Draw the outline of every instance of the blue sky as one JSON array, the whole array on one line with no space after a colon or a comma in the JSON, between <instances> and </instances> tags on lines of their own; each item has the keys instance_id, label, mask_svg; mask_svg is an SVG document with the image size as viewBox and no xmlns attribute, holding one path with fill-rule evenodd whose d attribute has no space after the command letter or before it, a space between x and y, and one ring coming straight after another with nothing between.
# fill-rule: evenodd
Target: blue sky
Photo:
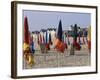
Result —
<instances>
[{"instance_id":1,"label":"blue sky","mask_svg":"<svg viewBox=\"0 0 100 80\"><path fill-rule=\"evenodd\" d=\"M23 23L24 21L24 17L27 16L28 20L29 29L31 32L36 30L40 30L42 27L42 29L53 28L58 28L58 25L61 18L62 23L62 27L64 31L65 30L69 29L70 25L79 24L77 25L84 28L90 25L91 23L91 14L89 13L79 13L65 12L58 12L44 11L37 11L31 10L33 11L25 10L23 12Z\"/></svg>"}]
</instances>

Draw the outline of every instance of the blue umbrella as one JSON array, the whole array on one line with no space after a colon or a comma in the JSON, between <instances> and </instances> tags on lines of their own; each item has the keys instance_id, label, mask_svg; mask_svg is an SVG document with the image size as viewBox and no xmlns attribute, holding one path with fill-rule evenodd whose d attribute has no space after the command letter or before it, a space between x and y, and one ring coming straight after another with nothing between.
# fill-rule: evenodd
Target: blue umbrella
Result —
<instances>
[{"instance_id":1,"label":"blue umbrella","mask_svg":"<svg viewBox=\"0 0 100 80\"><path fill-rule=\"evenodd\" d=\"M60 20L58 28L57 37L61 42L62 40L62 24L61 20Z\"/></svg>"},{"instance_id":2,"label":"blue umbrella","mask_svg":"<svg viewBox=\"0 0 100 80\"><path fill-rule=\"evenodd\" d=\"M48 37L47 32L46 30L45 40L45 44L47 44L48 39L47 35Z\"/></svg>"},{"instance_id":3,"label":"blue umbrella","mask_svg":"<svg viewBox=\"0 0 100 80\"><path fill-rule=\"evenodd\" d=\"M34 55L35 50L34 47L34 42L32 40L31 46L31 50Z\"/></svg>"},{"instance_id":4,"label":"blue umbrella","mask_svg":"<svg viewBox=\"0 0 100 80\"><path fill-rule=\"evenodd\" d=\"M51 38L51 34L49 32L49 43L52 44Z\"/></svg>"},{"instance_id":5,"label":"blue umbrella","mask_svg":"<svg viewBox=\"0 0 100 80\"><path fill-rule=\"evenodd\" d=\"M34 54L35 50L34 47L34 43L33 38L34 37L30 36L30 49L33 54Z\"/></svg>"}]
</instances>

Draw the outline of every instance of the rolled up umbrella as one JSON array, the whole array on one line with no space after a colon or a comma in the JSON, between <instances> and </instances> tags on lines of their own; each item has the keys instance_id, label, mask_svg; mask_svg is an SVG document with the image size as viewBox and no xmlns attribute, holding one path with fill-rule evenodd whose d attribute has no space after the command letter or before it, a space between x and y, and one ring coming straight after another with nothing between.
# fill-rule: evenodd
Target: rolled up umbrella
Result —
<instances>
[{"instance_id":1,"label":"rolled up umbrella","mask_svg":"<svg viewBox=\"0 0 100 80\"><path fill-rule=\"evenodd\" d=\"M88 49L91 50L91 25L88 29Z\"/></svg>"},{"instance_id":2,"label":"rolled up umbrella","mask_svg":"<svg viewBox=\"0 0 100 80\"><path fill-rule=\"evenodd\" d=\"M62 28L62 24L61 20L60 20L58 28L57 37L61 42L62 40L62 32L63 34Z\"/></svg>"},{"instance_id":3,"label":"rolled up umbrella","mask_svg":"<svg viewBox=\"0 0 100 80\"><path fill-rule=\"evenodd\" d=\"M62 33L63 33L62 29L62 25L61 20L60 20L58 28L57 37L55 44L55 46L60 52L64 53L65 47L64 42L62 40Z\"/></svg>"},{"instance_id":4,"label":"rolled up umbrella","mask_svg":"<svg viewBox=\"0 0 100 80\"><path fill-rule=\"evenodd\" d=\"M27 17L25 17L24 24L24 43L29 44L29 35L28 22Z\"/></svg>"},{"instance_id":5,"label":"rolled up umbrella","mask_svg":"<svg viewBox=\"0 0 100 80\"><path fill-rule=\"evenodd\" d=\"M29 39L30 35L29 35L28 22L27 17L25 17L24 22L24 43L23 48L24 46L23 51L24 49L24 55L25 59L29 65L29 63L32 63L31 66L33 63L33 56L32 58L30 47L30 43ZM30 57L28 56L31 56L31 59L29 59Z\"/></svg>"}]
</instances>

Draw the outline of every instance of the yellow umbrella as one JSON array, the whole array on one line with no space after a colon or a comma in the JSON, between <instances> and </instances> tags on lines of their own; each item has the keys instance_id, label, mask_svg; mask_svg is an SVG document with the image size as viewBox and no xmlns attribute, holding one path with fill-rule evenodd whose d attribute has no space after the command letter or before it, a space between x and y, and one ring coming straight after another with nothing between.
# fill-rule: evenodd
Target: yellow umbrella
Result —
<instances>
[{"instance_id":1,"label":"yellow umbrella","mask_svg":"<svg viewBox=\"0 0 100 80\"><path fill-rule=\"evenodd\" d=\"M88 31L88 37L87 35L88 39L88 49L91 50L91 26L89 26Z\"/></svg>"}]
</instances>

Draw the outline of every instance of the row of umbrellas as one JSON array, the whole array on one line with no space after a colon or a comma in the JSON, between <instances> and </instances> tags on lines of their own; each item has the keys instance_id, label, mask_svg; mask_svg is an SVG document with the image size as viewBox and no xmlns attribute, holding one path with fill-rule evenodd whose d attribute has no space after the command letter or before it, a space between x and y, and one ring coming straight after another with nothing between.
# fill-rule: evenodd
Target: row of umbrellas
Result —
<instances>
[{"instance_id":1,"label":"row of umbrellas","mask_svg":"<svg viewBox=\"0 0 100 80\"><path fill-rule=\"evenodd\" d=\"M30 65L34 64L34 60L32 54L33 53L35 52L34 47L33 37L30 36L29 30L27 17L25 17L24 22L24 47L23 45L24 49L23 47L25 58L28 64ZM57 32L56 37L56 39L54 43L55 43L55 48L62 53L64 53L66 46L62 38L65 36L63 36L62 23L60 19ZM77 37L79 37L75 34L77 34L77 24L75 24L73 28L74 28L73 33L74 31L73 40L74 38L73 42L73 46L77 49L80 50L80 45L81 44L77 43ZM88 48L91 49L91 27L89 27L88 32ZM48 37L47 33L48 34L46 30L45 41L45 42L48 46L50 44L46 41L48 41L47 38L48 40L47 35ZM49 42L51 42L51 34L49 34Z\"/></svg>"}]
</instances>

